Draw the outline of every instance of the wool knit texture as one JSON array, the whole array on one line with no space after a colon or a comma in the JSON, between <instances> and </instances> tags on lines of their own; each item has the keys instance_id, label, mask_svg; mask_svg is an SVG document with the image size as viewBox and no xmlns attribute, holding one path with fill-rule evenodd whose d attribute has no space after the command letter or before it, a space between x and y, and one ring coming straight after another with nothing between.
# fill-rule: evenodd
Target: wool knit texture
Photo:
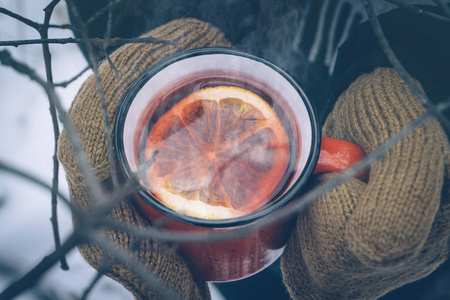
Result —
<instances>
[{"instance_id":1,"label":"wool knit texture","mask_svg":"<svg viewBox=\"0 0 450 300\"><path fill-rule=\"evenodd\" d=\"M449 191L444 182L448 179L450 156L447 138L439 123L434 118L411 132L394 146L380 159L371 165L368 183L355 179L349 180L323 195L298 216L298 223L282 257L282 269L285 283L293 299L376 299L396 288L426 276L447 259L449 253L450 215ZM346 140L360 145L368 154L426 111L394 70L387 68L380 68L371 73L360 76L339 98L323 129L324 136ZM325 174L318 179L323 183L332 178L334 174Z\"/></svg>"},{"instance_id":2,"label":"wool knit texture","mask_svg":"<svg viewBox=\"0 0 450 300\"><path fill-rule=\"evenodd\" d=\"M352 178L324 195L299 215L297 225L282 257L282 269L285 283L293 299L375 299L404 284L422 278L437 268L448 256L450 228L450 204L448 200L448 190L442 190L449 171L450 153L447 139L438 122L433 119L416 129L394 146L379 160L371 166L368 183ZM357 143L368 153L426 111L393 69L378 69L373 73L364 75L357 79L339 99L323 130L323 135ZM132 83L148 68L163 58L182 50L214 46L231 46L218 29L195 19L184 19L171 22L144 35L172 41L174 44L126 44L113 53L110 58L118 72L106 61L99 66L99 73L104 92L111 131L114 125L118 104ZM135 237L127 232L110 229L105 233L118 247L131 250L133 257L147 268L149 272L184 299L206 299L210 298L206 283L195 281L183 260L167 245L153 240L136 241ZM100 182L110 182L111 176L104 133L103 114L96 80L92 75L82 86L72 105L69 113L79 134L95 175ZM58 156L66 172L72 202L88 213L93 203L65 130L59 140ZM126 287L138 299L155 299L159 297L127 266L114 260L106 274ZM123 200L110 214L111 220L140 228L151 226L129 202ZM95 268L102 269L105 257L112 258L95 244L84 244L79 247L82 256ZM333 174L321 176L320 181L325 183Z\"/></svg>"},{"instance_id":3,"label":"wool knit texture","mask_svg":"<svg viewBox=\"0 0 450 300\"><path fill-rule=\"evenodd\" d=\"M141 43L124 45L111 54L110 58L117 71L106 60L98 67L106 103L108 119L112 133L117 112L118 104L134 81L151 66L162 59L179 51L203 47L231 47L222 32L209 24L193 19L179 19L157 28L144 35L170 41L173 44L149 44ZM144 240L137 243L133 235L127 232L110 229L106 231L107 236L120 248L131 250L133 257L147 268L149 273L160 279L165 289L170 288L184 299L206 299L210 297L206 283L195 281L184 262L174 252L168 245L152 240ZM92 169L99 182L110 182L111 174L106 145L103 116L97 82L94 76L90 76L82 86L75 98L69 112L70 117L78 131ZM76 156L68 138L67 132L63 131L59 140L58 157L66 172L71 201L76 205L87 212L91 210L93 201L78 166ZM105 273L122 284L138 299L156 299L160 297L149 289L141 278L132 272L130 268L113 260L113 266ZM151 226L132 205L126 201L122 201L110 214L111 220L140 228ZM93 244L83 244L79 249L84 258L95 268L100 269L106 256L100 248Z\"/></svg>"}]
</instances>

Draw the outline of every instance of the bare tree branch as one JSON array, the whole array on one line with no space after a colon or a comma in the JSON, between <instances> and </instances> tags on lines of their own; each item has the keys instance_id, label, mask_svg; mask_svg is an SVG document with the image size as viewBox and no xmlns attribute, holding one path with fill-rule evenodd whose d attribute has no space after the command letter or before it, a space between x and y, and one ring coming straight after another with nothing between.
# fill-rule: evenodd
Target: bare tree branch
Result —
<instances>
[{"instance_id":1,"label":"bare tree branch","mask_svg":"<svg viewBox=\"0 0 450 300\"><path fill-rule=\"evenodd\" d=\"M86 67L73 77L70 79L66 81L59 83L55 83L54 86L57 87L66 87L73 82L83 75L83 74L91 68L90 66L86 66Z\"/></svg>"},{"instance_id":2,"label":"bare tree branch","mask_svg":"<svg viewBox=\"0 0 450 300\"><path fill-rule=\"evenodd\" d=\"M3 50L1 51L0 52L0 63L5 66L8 66L12 68L19 73L27 76L32 80L39 84L39 85L45 89L46 89L47 85L47 83L37 74L35 70L34 70L24 63L16 60L12 57L11 53L7 50Z\"/></svg>"},{"instance_id":3,"label":"bare tree branch","mask_svg":"<svg viewBox=\"0 0 450 300\"><path fill-rule=\"evenodd\" d=\"M109 1L108 17L107 24L107 28L104 39L103 50L105 56L110 66L113 70L115 74L116 74L120 73L112 61L107 51L110 41L112 28L113 12L112 0Z\"/></svg>"},{"instance_id":4,"label":"bare tree branch","mask_svg":"<svg viewBox=\"0 0 450 300\"><path fill-rule=\"evenodd\" d=\"M106 260L106 256L103 256L100 265L100 267L91 282L86 288L81 297L80 300L86 300L93 289L99 281L105 274L107 272L110 270L113 264L113 261Z\"/></svg>"},{"instance_id":5,"label":"bare tree branch","mask_svg":"<svg viewBox=\"0 0 450 300\"><path fill-rule=\"evenodd\" d=\"M104 55L106 58L111 68L114 72L116 75L120 72L119 71L116 67L112 60L111 59L109 54L105 51L104 50Z\"/></svg>"},{"instance_id":6,"label":"bare tree branch","mask_svg":"<svg viewBox=\"0 0 450 300\"><path fill-rule=\"evenodd\" d=\"M400 0L385 0L385 1L393 4L406 9L417 14L429 17L436 20L448 23L450 23L450 18L425 10Z\"/></svg>"},{"instance_id":7,"label":"bare tree branch","mask_svg":"<svg viewBox=\"0 0 450 300\"><path fill-rule=\"evenodd\" d=\"M111 36L112 31L113 17L113 4L112 6L113 1L111 0L109 0L108 11L107 29L105 33L104 40L104 48L105 52L108 47Z\"/></svg>"},{"instance_id":8,"label":"bare tree branch","mask_svg":"<svg viewBox=\"0 0 450 300\"><path fill-rule=\"evenodd\" d=\"M83 240L81 235L75 231L61 246L60 248L44 258L44 259L20 279L15 281L4 290L0 295L0 300L7 300L12 299L24 292L38 283L44 273L46 273L51 267L71 250L79 243Z\"/></svg>"},{"instance_id":9,"label":"bare tree branch","mask_svg":"<svg viewBox=\"0 0 450 300\"><path fill-rule=\"evenodd\" d=\"M57 196L59 181L58 183L59 175L59 162L57 157L58 141L60 133L57 115L55 105L49 101L50 107L49 108L53 126L54 140L53 169L52 191L51 202L52 206L51 213L51 220L54 236L55 247L57 251L61 245L58 222L57 211ZM52 76L51 56L50 49L47 43L42 44L47 81L47 87L54 92L53 75ZM44 26L38 29L42 39L48 39L48 25L55 6L61 1L59 0L53 0L44 10L45 14L44 19ZM69 268L65 257L63 255L60 260L61 262L61 268L64 270L68 270Z\"/></svg>"},{"instance_id":10,"label":"bare tree branch","mask_svg":"<svg viewBox=\"0 0 450 300\"><path fill-rule=\"evenodd\" d=\"M42 27L46 28L65 29L73 29L72 25L68 24L61 25L53 24L40 24L36 22L17 14L9 10L2 7L0 7L0 13L11 17L37 30L39 30L41 26Z\"/></svg>"},{"instance_id":11,"label":"bare tree branch","mask_svg":"<svg viewBox=\"0 0 450 300\"><path fill-rule=\"evenodd\" d=\"M89 25L106 12L106 10L107 10L111 9L114 5L119 4L119 3L125 1L123 0L113 0L115 1L110 1L109 4L100 9L94 14L86 21L86 25Z\"/></svg>"},{"instance_id":12,"label":"bare tree branch","mask_svg":"<svg viewBox=\"0 0 450 300\"><path fill-rule=\"evenodd\" d=\"M83 294L80 299L81 300L85 300L89 297L88 296L92 291L95 286L104 275L105 274L99 271L98 271L93 279L89 285L85 290Z\"/></svg>"},{"instance_id":13,"label":"bare tree branch","mask_svg":"<svg viewBox=\"0 0 450 300\"><path fill-rule=\"evenodd\" d=\"M420 88L410 74L406 70L401 63L393 51L390 45L385 36L378 19L374 11L372 4L369 0L363 0L369 20L372 26L374 32L383 50L389 61L414 94L416 95L422 104L434 114L445 128L450 132L450 122L440 111L439 112L426 95Z\"/></svg>"},{"instance_id":14,"label":"bare tree branch","mask_svg":"<svg viewBox=\"0 0 450 300\"><path fill-rule=\"evenodd\" d=\"M74 27L70 24L56 25L58 24L49 24L48 26L49 28L60 29L67 29L72 30L73 28Z\"/></svg>"},{"instance_id":15,"label":"bare tree branch","mask_svg":"<svg viewBox=\"0 0 450 300\"><path fill-rule=\"evenodd\" d=\"M103 45L104 40L99 38L73 38L51 38L43 40L44 39L31 39L8 41L0 41L0 46L10 46L17 47L23 45L44 44L42 43L53 44L79 44L89 42L99 46ZM120 38L116 37L111 39L108 46L118 46L126 44L139 43L153 43L157 44L159 43L164 44L168 44L172 45L175 44L171 41L150 37L138 38Z\"/></svg>"},{"instance_id":16,"label":"bare tree branch","mask_svg":"<svg viewBox=\"0 0 450 300\"><path fill-rule=\"evenodd\" d=\"M41 25L29 19L15 13L2 7L0 7L0 13L4 14L13 18L33 28L37 30L39 30L40 26Z\"/></svg>"},{"instance_id":17,"label":"bare tree branch","mask_svg":"<svg viewBox=\"0 0 450 300\"><path fill-rule=\"evenodd\" d=\"M59 193L56 176L58 172L55 166L55 154L53 158L54 168L53 187L30 175L0 162L0 169L7 171L31 181L52 191L52 204L59 197L70 206L76 219L82 223L59 248L58 243L55 251L44 259L20 279L8 286L0 295L0 299L11 299L35 285L45 273L79 243L89 240L99 245L106 251L111 253L124 264L130 267L152 290L169 299L178 298L171 289L162 286L158 279L153 276L150 271L133 258L132 251L126 251L115 245L104 236L94 235L96 228L113 228L126 231L141 239L153 239L166 242L195 242L209 240L221 240L231 238L238 234L245 234L256 228L244 228L241 232L225 233L180 233L163 231L159 228L168 218L150 228L138 229L111 221L107 217L113 207L130 194L140 188L139 181L144 172L154 161L155 153L133 177L123 185L119 185L115 176L111 136L102 84L97 70L98 62L91 47L98 47L107 53L108 47L130 43L157 43L172 44L172 42L153 38L135 38L131 39L111 38L113 19L113 6L124 0L110 0L107 6L98 10L84 25L70 0L65 0L79 22L75 29L72 25L51 25L50 20L54 8L61 0L52 0L45 10L44 24L40 24L0 7L0 12L13 18L39 31L41 39L13 41L0 41L0 46L15 46L37 44L42 44L46 69L47 81L43 79L31 68L25 64L15 60L7 50L0 51L0 62L27 76L44 88L49 98L53 122L58 112L71 142L82 173L93 199L97 202L90 213L82 213L72 206L67 198ZM69 80L55 85L53 81L49 44L70 44L68 43L85 44L89 55L89 60L96 78L104 116L105 136L107 143L113 183L112 192L107 192L96 180L76 130L68 116L55 92L55 86L65 87L82 75L89 67ZM400 130L398 134L382 144L363 161L347 171L336 176L324 184L315 188L300 198L294 200L291 205L280 210L278 214L266 217L256 227L263 227L284 218L293 216L305 208L324 193L329 191L385 155L388 150L411 131L436 115L448 129L448 121L441 113L450 106L450 99L438 105L433 105L419 89L412 78L399 62L384 35L368 0L364 0L374 30L383 48L395 69L429 110L428 112ZM84 27L106 12L108 10L107 30L104 39L88 38ZM53 28L79 30L83 39L70 38L48 39L48 28ZM399 0L385 0L417 13L448 23L450 18L420 10ZM85 299L109 265L105 264L82 295ZM118 72L110 58L106 55L112 69ZM59 129L54 126L55 140L59 134ZM56 209L56 203L52 207L52 220ZM435 0L438 4L444 1ZM298 35L297 40L303 38Z\"/></svg>"},{"instance_id":18,"label":"bare tree branch","mask_svg":"<svg viewBox=\"0 0 450 300\"><path fill-rule=\"evenodd\" d=\"M52 189L52 186L43 181L36 176L30 174L25 172L2 161L0 161L0 170L2 170L23 178L44 188L49 190L51 193ZM58 191L58 195L62 201L66 203L72 210L72 206L69 199ZM77 212L75 208L74 213L75 215Z\"/></svg>"},{"instance_id":19,"label":"bare tree branch","mask_svg":"<svg viewBox=\"0 0 450 300\"><path fill-rule=\"evenodd\" d=\"M128 251L122 249L113 244L110 240L103 236L91 234L90 239L93 243L97 244L102 248L104 252L110 252L115 258L131 268L134 273L139 276L139 277L150 289L153 292L163 299L179 299L181 300L181 296L174 293L171 289L166 287L164 282L162 282L156 277L146 268L132 257L132 253Z\"/></svg>"},{"instance_id":20,"label":"bare tree branch","mask_svg":"<svg viewBox=\"0 0 450 300\"><path fill-rule=\"evenodd\" d=\"M63 123L67 132L79 164L81 174L85 177L87 183L94 198L101 202L106 202L106 200L101 187L95 178L88 161L80 139L75 128L61 104L61 102L56 94L54 89L50 89L45 81L37 75L35 71L26 65L13 59L8 51L4 50L0 52L0 62L5 65L10 66L20 73L28 76L42 87L43 87L47 94L49 99L54 105L59 114L61 122Z\"/></svg>"},{"instance_id":21,"label":"bare tree branch","mask_svg":"<svg viewBox=\"0 0 450 300\"><path fill-rule=\"evenodd\" d=\"M157 228L146 228L145 230L133 228L122 224L119 224L105 220L103 224L110 228L114 228L126 231L142 239L146 238L153 239L164 242L196 242L214 240L223 240L231 238L237 235L243 235L255 229L264 227L282 219L290 217L300 212L317 199L323 194L332 190L347 180L353 177L362 170L367 168L385 155L387 151L402 139L409 133L429 120L433 117L433 113L429 111L428 112L414 120L385 142L381 144L362 161L356 164L344 172L338 174L327 182L312 189L308 192L300 197L293 199L292 204L287 206L274 215L271 215L262 220L252 227L244 228L231 232L210 232L194 233L182 232L178 233L166 231L162 231ZM450 98L436 107L441 112L450 108Z\"/></svg>"},{"instance_id":22,"label":"bare tree branch","mask_svg":"<svg viewBox=\"0 0 450 300\"><path fill-rule=\"evenodd\" d=\"M98 271L93 279L89 285L85 290L83 293L83 294L80 299L81 300L85 300L87 299L89 295L92 291L95 286L104 275L104 273L100 271Z\"/></svg>"},{"instance_id":23,"label":"bare tree branch","mask_svg":"<svg viewBox=\"0 0 450 300\"><path fill-rule=\"evenodd\" d=\"M104 136L106 143L107 152L113 186L115 187L118 186L118 174L116 169L116 165L114 161L114 156L112 144L111 130L107 108L106 101L104 94L103 86L98 69L98 63L96 55L95 57L93 46L91 42L87 41L84 45L87 50L89 61L92 66L97 85L103 117L104 132ZM76 7L71 0L66 0L69 8L73 15L78 26L78 29L82 37L86 39L88 38L87 30L85 25L80 17ZM109 36L107 31L107 35L104 40L103 49L106 49L109 42ZM112 21L112 14L110 9L110 17L108 21L109 29Z\"/></svg>"}]
</instances>

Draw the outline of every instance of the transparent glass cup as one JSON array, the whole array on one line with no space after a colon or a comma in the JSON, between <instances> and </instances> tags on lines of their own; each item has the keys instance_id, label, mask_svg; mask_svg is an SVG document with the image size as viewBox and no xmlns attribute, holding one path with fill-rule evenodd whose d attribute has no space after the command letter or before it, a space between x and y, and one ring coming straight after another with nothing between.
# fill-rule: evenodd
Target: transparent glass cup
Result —
<instances>
[{"instance_id":1,"label":"transparent glass cup","mask_svg":"<svg viewBox=\"0 0 450 300\"><path fill-rule=\"evenodd\" d=\"M234 86L248 90L258 95L271 106L280 119L289 139L289 160L286 172L271 197L256 210L241 216L223 219L206 219L184 214L168 207L156 197L144 176L141 182L141 189L134 194L133 199L150 223L167 232L185 234L187 238L185 242L176 242L176 249L188 264L196 279L218 282L233 281L253 275L272 264L282 253L296 218L276 218L277 213L295 199L313 172L329 172L342 171L361 159L364 155L362 149L353 144L343 141L321 137L318 120L311 103L299 84L283 71L274 65L260 58L229 48L202 48L179 53L161 61L142 74L129 90L120 104L114 132L116 153L121 167L126 178L146 167L145 144L152 128L160 117L183 98L202 88L218 86ZM189 241L190 234L197 234L204 237L205 241ZM216 238L208 239L208 235Z\"/></svg>"}]
</instances>

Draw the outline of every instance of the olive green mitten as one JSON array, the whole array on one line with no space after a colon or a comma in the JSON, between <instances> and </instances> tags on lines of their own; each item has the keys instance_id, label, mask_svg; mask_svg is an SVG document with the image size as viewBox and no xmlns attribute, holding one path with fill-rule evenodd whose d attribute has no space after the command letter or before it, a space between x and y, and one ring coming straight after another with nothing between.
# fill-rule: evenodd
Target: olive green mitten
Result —
<instances>
[{"instance_id":1,"label":"olive green mitten","mask_svg":"<svg viewBox=\"0 0 450 300\"><path fill-rule=\"evenodd\" d=\"M104 61L99 68L99 73L104 92L111 131L115 121L118 104L134 81L151 66L163 58L180 51L203 47L231 47L229 43L218 29L206 23L193 19L179 19L159 27L144 35L166 40L170 40L174 44L150 44L140 43L124 45L115 51L110 58L116 69L112 68L108 61ZM185 263L165 244L150 240L144 240L133 246L135 238L129 233L111 229L105 233L119 248L131 250L134 257L167 286L184 299L206 299L210 297L206 283L195 281ZM95 175L100 182L108 182L111 176L104 133L103 117L97 84L94 76L90 76L82 86L72 104L69 113L78 131ZM85 211L89 211L92 205L92 201L77 162L66 131L62 131L59 141L58 157L66 172L71 201ZM115 263L106 274L126 287L138 299L154 299L158 296L147 287L142 279L122 264ZM150 225L128 201L122 201L111 213L110 217L114 221L139 228L144 228ZM83 244L79 249L84 258L95 268L101 268L103 255L101 249L92 244Z\"/></svg>"},{"instance_id":2,"label":"olive green mitten","mask_svg":"<svg viewBox=\"0 0 450 300\"><path fill-rule=\"evenodd\" d=\"M298 216L298 223L282 257L282 269L285 283L293 299L376 299L394 289L428 275L447 259L449 253L450 215L449 191L446 183L449 175L450 155L447 137L437 120L431 119L416 129L391 148L382 158L371 165L369 178L367 183L354 178L347 181L323 195ZM339 98L323 129L324 136L346 140L358 144L369 154L379 145L426 111L419 101L393 69L378 68L374 72L360 76ZM320 181L324 183L335 174L321 175Z\"/></svg>"}]
</instances>

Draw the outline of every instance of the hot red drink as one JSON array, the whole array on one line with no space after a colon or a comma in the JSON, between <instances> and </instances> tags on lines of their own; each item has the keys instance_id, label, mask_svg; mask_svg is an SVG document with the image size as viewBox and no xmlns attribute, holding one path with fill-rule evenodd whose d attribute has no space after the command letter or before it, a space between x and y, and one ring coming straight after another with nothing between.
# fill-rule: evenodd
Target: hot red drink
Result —
<instances>
[{"instance_id":1,"label":"hot red drink","mask_svg":"<svg viewBox=\"0 0 450 300\"><path fill-rule=\"evenodd\" d=\"M279 109L283 100L280 95L266 87L266 91L261 90L262 84L252 77L238 73L217 71L193 74L174 83L170 88L159 93L146 109L140 124L151 124L136 139L144 149L137 147L141 160L147 160L157 151L155 162L147 171L145 181L151 193L160 201L172 209L194 217L210 219L225 219L239 217L257 210L272 199L275 194L281 191L292 173L290 159L295 160L298 150L297 138L289 137L295 125L289 120L287 111ZM283 116L283 123L276 110Z\"/></svg>"},{"instance_id":2,"label":"hot red drink","mask_svg":"<svg viewBox=\"0 0 450 300\"><path fill-rule=\"evenodd\" d=\"M127 176L136 173L141 174L142 189L133 197L141 210L153 226L165 231L184 234L188 240L191 233L205 237L201 242L176 242L176 249L188 264L196 278L209 281L230 281L247 277L267 267L281 255L295 219L295 210L289 217L273 218L297 195L317 165L322 172L339 171L346 168L362 156L356 145L343 144L336 140L326 140L325 145L331 146L323 151L325 159L318 162L321 141L319 124L309 100L295 81L275 66L258 58L230 49L199 49L178 54L157 64L142 75L124 98L117 117L115 134L117 154ZM225 235L223 240L208 240L209 233ZM154 163L149 168L147 162L156 152Z\"/></svg>"}]
</instances>

